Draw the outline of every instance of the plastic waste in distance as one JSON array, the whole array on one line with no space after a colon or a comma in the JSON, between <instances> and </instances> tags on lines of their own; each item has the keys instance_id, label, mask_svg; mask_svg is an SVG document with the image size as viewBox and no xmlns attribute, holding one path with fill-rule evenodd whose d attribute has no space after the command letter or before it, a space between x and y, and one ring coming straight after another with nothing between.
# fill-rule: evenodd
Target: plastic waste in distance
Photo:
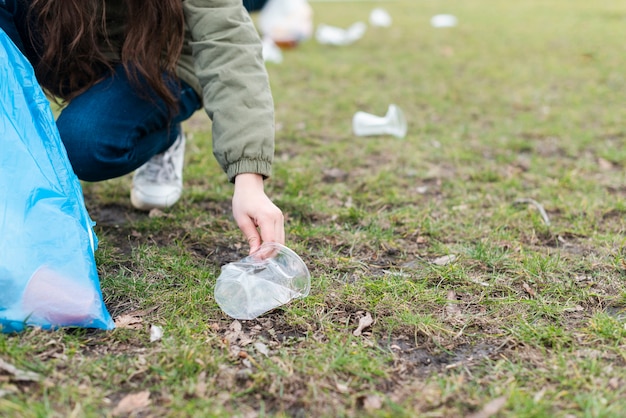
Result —
<instances>
[{"instance_id":1,"label":"plastic waste in distance","mask_svg":"<svg viewBox=\"0 0 626 418\"><path fill-rule=\"evenodd\" d=\"M216 282L214 293L215 300L222 310L232 318L244 320L251 320L273 309L286 304L294 299L307 297L310 290L310 274L306 265L294 251L283 245L276 243L264 243L258 251L236 262L230 263L222 267L222 271Z\"/></svg>"},{"instance_id":2,"label":"plastic waste in distance","mask_svg":"<svg viewBox=\"0 0 626 418\"><path fill-rule=\"evenodd\" d=\"M371 11L369 18L369 21L372 26L385 27L390 27L392 23L392 18L386 10L382 8L376 8Z\"/></svg>"},{"instance_id":3,"label":"plastic waste in distance","mask_svg":"<svg viewBox=\"0 0 626 418\"><path fill-rule=\"evenodd\" d=\"M268 37L264 37L262 43L262 52L263 58L265 62L282 63L283 59L282 51L275 43L272 39Z\"/></svg>"},{"instance_id":4,"label":"plastic waste in distance","mask_svg":"<svg viewBox=\"0 0 626 418\"><path fill-rule=\"evenodd\" d=\"M349 45L362 38L367 28L366 24L362 22L356 22L346 29L341 28L324 24L318 25L315 36L317 41L321 44L326 44L340 46Z\"/></svg>"},{"instance_id":5,"label":"plastic waste in distance","mask_svg":"<svg viewBox=\"0 0 626 418\"><path fill-rule=\"evenodd\" d=\"M407 131L407 123L404 114L400 108L394 104L390 104L388 108L387 114L383 117L360 111L355 113L352 123L354 134L358 136L392 135L398 138L405 138Z\"/></svg>"},{"instance_id":6,"label":"plastic waste in distance","mask_svg":"<svg viewBox=\"0 0 626 418\"><path fill-rule=\"evenodd\" d=\"M454 15L446 14L439 14L431 17L431 25L436 28L453 27L458 24L458 19Z\"/></svg>"},{"instance_id":7,"label":"plastic waste in distance","mask_svg":"<svg viewBox=\"0 0 626 418\"><path fill-rule=\"evenodd\" d=\"M258 19L259 30L264 37L268 37L273 40L276 45L281 48L292 48L296 46L301 42L311 37L313 32L313 11L307 0L269 0L261 10Z\"/></svg>"}]
</instances>

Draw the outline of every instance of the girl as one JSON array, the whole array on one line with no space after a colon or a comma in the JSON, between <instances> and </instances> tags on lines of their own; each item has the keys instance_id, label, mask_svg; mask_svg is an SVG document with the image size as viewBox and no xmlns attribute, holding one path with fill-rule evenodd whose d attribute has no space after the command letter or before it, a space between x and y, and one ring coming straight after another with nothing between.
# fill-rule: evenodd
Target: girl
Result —
<instances>
[{"instance_id":1,"label":"girl","mask_svg":"<svg viewBox=\"0 0 626 418\"><path fill-rule=\"evenodd\" d=\"M180 124L202 106L212 120L214 155L234 186L232 209L235 220L248 241L252 253L265 241L284 243L284 221L282 213L265 194L262 181L270 175L274 149L274 125L273 102L262 57L261 43L253 23L240 0L0 0L0 26L32 63L41 86L64 106L57 120L57 126L75 173L83 181L99 181L121 176L134 171L131 199L132 205L141 210L169 207L180 198L182 191L182 175L185 137Z\"/></svg>"}]
</instances>

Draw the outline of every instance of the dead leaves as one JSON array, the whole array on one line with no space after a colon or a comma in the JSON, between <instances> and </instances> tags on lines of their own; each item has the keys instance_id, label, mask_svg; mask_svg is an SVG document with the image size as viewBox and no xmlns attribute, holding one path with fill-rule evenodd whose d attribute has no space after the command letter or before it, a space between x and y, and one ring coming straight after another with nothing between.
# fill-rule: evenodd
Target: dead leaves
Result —
<instances>
[{"instance_id":1,"label":"dead leaves","mask_svg":"<svg viewBox=\"0 0 626 418\"><path fill-rule=\"evenodd\" d=\"M366 411L370 412L381 409L383 405L383 400L381 396L376 394L372 394L364 396L360 399L362 406Z\"/></svg>"},{"instance_id":2,"label":"dead leaves","mask_svg":"<svg viewBox=\"0 0 626 418\"><path fill-rule=\"evenodd\" d=\"M437 259L432 260L432 263L439 266L445 266L451 264L455 262L457 258L457 256L453 254L449 255L448 255L436 258Z\"/></svg>"},{"instance_id":3,"label":"dead leaves","mask_svg":"<svg viewBox=\"0 0 626 418\"><path fill-rule=\"evenodd\" d=\"M507 401L507 397L498 397L489 402L484 406L482 410L476 413L469 415L468 418L489 418L495 415L503 408Z\"/></svg>"},{"instance_id":4,"label":"dead leaves","mask_svg":"<svg viewBox=\"0 0 626 418\"><path fill-rule=\"evenodd\" d=\"M143 318L134 316L125 314L117 317L114 320L116 328L125 329L133 329L138 330L143 328Z\"/></svg>"},{"instance_id":5,"label":"dead leaves","mask_svg":"<svg viewBox=\"0 0 626 418\"><path fill-rule=\"evenodd\" d=\"M266 331L271 335L274 331L272 322L268 320L259 321L263 323L252 326L249 330L244 330L241 322L235 319L229 326L222 338L222 342L227 348L232 357L240 359L245 367L250 367L257 364L255 358L250 354L257 353L269 358L271 354L271 346L275 346L277 342L266 342L262 336L258 341L260 332ZM219 328L214 330L218 332Z\"/></svg>"},{"instance_id":6,"label":"dead leaves","mask_svg":"<svg viewBox=\"0 0 626 418\"><path fill-rule=\"evenodd\" d=\"M143 409L150 405L150 392L146 390L141 392L129 394L122 398L115 408L112 413L114 417L115 416L125 415L138 412Z\"/></svg>"},{"instance_id":7,"label":"dead leaves","mask_svg":"<svg viewBox=\"0 0 626 418\"><path fill-rule=\"evenodd\" d=\"M530 285L523 281L522 286L524 290L531 298L535 298L537 297L537 293L536 292Z\"/></svg>"},{"instance_id":8,"label":"dead leaves","mask_svg":"<svg viewBox=\"0 0 626 418\"><path fill-rule=\"evenodd\" d=\"M359 323L357 328L353 331L353 335L356 336L361 336L364 329L370 327L374 322L373 318L369 312L367 312L364 316L359 319Z\"/></svg>"},{"instance_id":9,"label":"dead leaves","mask_svg":"<svg viewBox=\"0 0 626 418\"><path fill-rule=\"evenodd\" d=\"M141 311L135 311L120 315L114 319L114 321L116 328L121 329L144 330L144 321L143 317L157 308L155 307L150 309ZM149 338L151 343L156 342L161 340L164 334L163 328L155 324L151 324L149 330Z\"/></svg>"}]
</instances>

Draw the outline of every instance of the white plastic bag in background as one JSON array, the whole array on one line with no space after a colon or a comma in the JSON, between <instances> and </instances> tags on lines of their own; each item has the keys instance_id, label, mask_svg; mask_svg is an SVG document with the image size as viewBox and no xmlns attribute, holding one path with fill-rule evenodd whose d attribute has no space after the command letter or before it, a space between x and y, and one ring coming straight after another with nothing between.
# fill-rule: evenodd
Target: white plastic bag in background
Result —
<instances>
[{"instance_id":1,"label":"white plastic bag in background","mask_svg":"<svg viewBox=\"0 0 626 418\"><path fill-rule=\"evenodd\" d=\"M313 32L313 11L307 0L269 0L260 12L258 20L259 29L263 36L268 37L273 40L275 44L282 48L289 48L297 46L299 43L310 38Z\"/></svg>"}]
</instances>

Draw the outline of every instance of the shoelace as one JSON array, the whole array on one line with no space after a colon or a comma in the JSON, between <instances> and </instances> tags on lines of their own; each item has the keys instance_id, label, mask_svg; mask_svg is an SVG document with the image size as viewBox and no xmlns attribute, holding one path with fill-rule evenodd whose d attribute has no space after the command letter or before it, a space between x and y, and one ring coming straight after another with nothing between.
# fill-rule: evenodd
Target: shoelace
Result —
<instances>
[{"instance_id":1,"label":"shoelace","mask_svg":"<svg viewBox=\"0 0 626 418\"><path fill-rule=\"evenodd\" d=\"M174 162L172 156L174 150L173 147L178 148L178 144L161 154L158 154L151 158L142 169L139 176L142 177L151 182L167 182L178 179Z\"/></svg>"}]
</instances>

